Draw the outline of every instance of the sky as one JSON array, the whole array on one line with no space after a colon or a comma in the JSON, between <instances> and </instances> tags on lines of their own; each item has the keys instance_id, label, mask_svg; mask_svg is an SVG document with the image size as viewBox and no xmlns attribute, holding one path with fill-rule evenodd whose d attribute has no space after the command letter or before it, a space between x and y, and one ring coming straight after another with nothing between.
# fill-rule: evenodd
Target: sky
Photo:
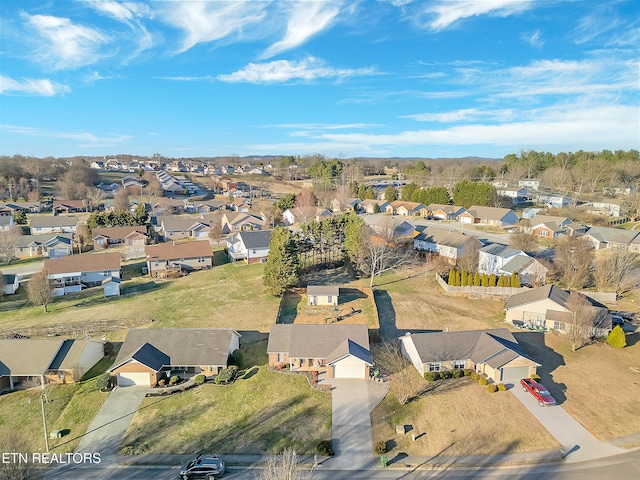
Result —
<instances>
[{"instance_id":1,"label":"sky","mask_svg":"<svg viewBox=\"0 0 640 480\"><path fill-rule=\"evenodd\" d=\"M324 155L330 158L379 157L499 157L528 150L556 152L640 149L640 18L637 0L483 0L207 1L23 0L0 2L0 155L66 156L127 155L182 157L241 155Z\"/></svg>"}]
</instances>

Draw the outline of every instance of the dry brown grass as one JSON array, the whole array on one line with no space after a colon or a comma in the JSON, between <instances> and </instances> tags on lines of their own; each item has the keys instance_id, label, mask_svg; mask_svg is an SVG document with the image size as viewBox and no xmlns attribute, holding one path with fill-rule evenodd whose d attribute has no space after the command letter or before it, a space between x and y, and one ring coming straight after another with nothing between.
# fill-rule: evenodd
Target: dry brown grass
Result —
<instances>
[{"instance_id":1,"label":"dry brown grass","mask_svg":"<svg viewBox=\"0 0 640 480\"><path fill-rule=\"evenodd\" d=\"M488 393L485 388L466 378L440 381L430 385L423 381L423 385L432 390L421 397L403 406L399 405L393 392L372 412L372 432L374 442L381 440L395 446L395 450L404 452L410 455L431 456L439 454L445 456L471 455L525 452L559 448L559 444L542 426L528 410L509 392ZM396 435L395 425L412 424L413 430L404 435ZM417 438L414 443L410 437L414 432Z\"/></svg>"}]
</instances>

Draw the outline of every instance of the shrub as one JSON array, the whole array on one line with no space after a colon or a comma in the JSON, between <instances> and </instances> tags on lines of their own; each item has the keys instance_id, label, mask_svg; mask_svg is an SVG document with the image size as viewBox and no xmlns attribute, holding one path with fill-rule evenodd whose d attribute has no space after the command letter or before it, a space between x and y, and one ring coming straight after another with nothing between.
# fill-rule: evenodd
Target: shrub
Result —
<instances>
[{"instance_id":1,"label":"shrub","mask_svg":"<svg viewBox=\"0 0 640 480\"><path fill-rule=\"evenodd\" d=\"M487 385L487 391L490 393L494 393L498 391L498 386L497 386L494 384L489 384L491 385Z\"/></svg>"},{"instance_id":2,"label":"shrub","mask_svg":"<svg viewBox=\"0 0 640 480\"><path fill-rule=\"evenodd\" d=\"M480 385L484 386L488 384L488 380L484 377L479 377L478 382Z\"/></svg>"},{"instance_id":3,"label":"shrub","mask_svg":"<svg viewBox=\"0 0 640 480\"><path fill-rule=\"evenodd\" d=\"M109 373L103 373L96 378L96 382L95 384L97 389L102 390L106 390L110 388L111 382L111 377Z\"/></svg>"},{"instance_id":4,"label":"shrub","mask_svg":"<svg viewBox=\"0 0 640 480\"><path fill-rule=\"evenodd\" d=\"M498 385L498 390L501 391L505 391L507 390L507 386L505 384L501 383L499 384Z\"/></svg>"},{"instance_id":5,"label":"shrub","mask_svg":"<svg viewBox=\"0 0 640 480\"><path fill-rule=\"evenodd\" d=\"M387 449L386 442L384 441L379 441L375 443L374 447L374 451L376 455L382 455L386 453L387 453Z\"/></svg>"},{"instance_id":6,"label":"shrub","mask_svg":"<svg viewBox=\"0 0 640 480\"><path fill-rule=\"evenodd\" d=\"M473 369L464 369L463 372L464 376L468 377L472 377L473 373L475 373Z\"/></svg>"},{"instance_id":7,"label":"shrub","mask_svg":"<svg viewBox=\"0 0 640 480\"><path fill-rule=\"evenodd\" d=\"M461 377L462 375L463 377L463 371L459 369L454 369L449 373L451 373L451 377L456 379Z\"/></svg>"},{"instance_id":8,"label":"shrub","mask_svg":"<svg viewBox=\"0 0 640 480\"><path fill-rule=\"evenodd\" d=\"M618 325L610 332L607 338L607 343L613 347L618 348L623 348L627 345L626 341L626 337L624 332L622 328Z\"/></svg>"},{"instance_id":9,"label":"shrub","mask_svg":"<svg viewBox=\"0 0 640 480\"><path fill-rule=\"evenodd\" d=\"M238 370L237 366L232 365L227 368L221 370L218 374L215 379L215 384L225 384L230 382L234 379L236 375Z\"/></svg>"},{"instance_id":10,"label":"shrub","mask_svg":"<svg viewBox=\"0 0 640 480\"><path fill-rule=\"evenodd\" d=\"M451 378L451 372L447 370L444 370L439 372L439 378L445 380Z\"/></svg>"},{"instance_id":11,"label":"shrub","mask_svg":"<svg viewBox=\"0 0 640 480\"><path fill-rule=\"evenodd\" d=\"M243 364L243 358L242 354L239 349L236 349L229 355L228 364L236 366L240 368Z\"/></svg>"},{"instance_id":12,"label":"shrub","mask_svg":"<svg viewBox=\"0 0 640 480\"><path fill-rule=\"evenodd\" d=\"M331 441L327 440L324 440L319 442L316 448L318 454L322 456L326 456L330 457L334 455L334 451L332 447Z\"/></svg>"},{"instance_id":13,"label":"shrub","mask_svg":"<svg viewBox=\"0 0 640 480\"><path fill-rule=\"evenodd\" d=\"M109 356L113 354L114 350L114 346L113 343L109 342L106 342L103 347L104 354L105 356Z\"/></svg>"},{"instance_id":14,"label":"shrub","mask_svg":"<svg viewBox=\"0 0 640 480\"><path fill-rule=\"evenodd\" d=\"M158 382L158 386L162 387L165 386L166 382L166 380L164 379L160 379Z\"/></svg>"},{"instance_id":15,"label":"shrub","mask_svg":"<svg viewBox=\"0 0 640 480\"><path fill-rule=\"evenodd\" d=\"M169 381L169 385L173 385L177 384L180 380L180 379L179 375L174 375L172 376L171 376Z\"/></svg>"},{"instance_id":16,"label":"shrub","mask_svg":"<svg viewBox=\"0 0 640 480\"><path fill-rule=\"evenodd\" d=\"M431 372L425 372L424 375L424 379L427 381L434 381L439 379L440 377L438 373L439 372L433 372L429 371Z\"/></svg>"},{"instance_id":17,"label":"shrub","mask_svg":"<svg viewBox=\"0 0 640 480\"><path fill-rule=\"evenodd\" d=\"M539 382L540 380L540 376L536 374L534 374L529 377L536 382Z\"/></svg>"},{"instance_id":18,"label":"shrub","mask_svg":"<svg viewBox=\"0 0 640 480\"><path fill-rule=\"evenodd\" d=\"M206 380L206 378L204 374L199 374L194 377L194 383L198 385L199 385L203 384Z\"/></svg>"},{"instance_id":19,"label":"shrub","mask_svg":"<svg viewBox=\"0 0 640 480\"><path fill-rule=\"evenodd\" d=\"M122 447L121 452L124 455L128 456L135 455L139 455L147 453L149 449L148 445L141 443L142 444L128 445Z\"/></svg>"},{"instance_id":20,"label":"shrub","mask_svg":"<svg viewBox=\"0 0 640 480\"><path fill-rule=\"evenodd\" d=\"M471 372L470 376L472 380L477 381L479 380L480 376L479 374L475 372Z\"/></svg>"}]
</instances>

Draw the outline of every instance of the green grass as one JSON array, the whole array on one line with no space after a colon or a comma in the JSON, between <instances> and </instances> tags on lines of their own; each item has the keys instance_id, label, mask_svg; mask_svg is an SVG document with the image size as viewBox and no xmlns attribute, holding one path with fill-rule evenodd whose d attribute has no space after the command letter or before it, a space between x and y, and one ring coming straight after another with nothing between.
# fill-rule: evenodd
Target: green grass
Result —
<instances>
[{"instance_id":1,"label":"green grass","mask_svg":"<svg viewBox=\"0 0 640 480\"><path fill-rule=\"evenodd\" d=\"M311 389L305 376L270 372L262 365L256 374L247 379L242 379L229 386L219 386L208 384L166 398L158 397L145 399L140 409L136 414L124 438L122 446L146 443L150 453L188 453L212 451L224 454L276 454L288 446L302 454L314 454L317 442L331 438L331 395Z\"/></svg>"}]
</instances>

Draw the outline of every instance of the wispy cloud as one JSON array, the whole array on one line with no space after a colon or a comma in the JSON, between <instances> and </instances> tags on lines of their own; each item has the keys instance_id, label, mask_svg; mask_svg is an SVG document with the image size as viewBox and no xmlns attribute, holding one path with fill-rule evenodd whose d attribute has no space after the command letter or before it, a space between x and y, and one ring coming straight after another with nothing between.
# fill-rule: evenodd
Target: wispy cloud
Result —
<instances>
[{"instance_id":1,"label":"wispy cloud","mask_svg":"<svg viewBox=\"0 0 640 480\"><path fill-rule=\"evenodd\" d=\"M217 79L213 76L206 75L208 76L180 76L158 77L154 77L163 80L173 81L188 82L213 82Z\"/></svg>"},{"instance_id":2,"label":"wispy cloud","mask_svg":"<svg viewBox=\"0 0 640 480\"><path fill-rule=\"evenodd\" d=\"M633 17L633 21L629 21L630 17L623 17L617 14L612 10L611 5L603 4L595 8L593 12L580 18L576 25L571 32L576 44L580 45L597 41L603 45L624 47L632 46L637 47L638 43L638 28L640 23L637 16Z\"/></svg>"},{"instance_id":3,"label":"wispy cloud","mask_svg":"<svg viewBox=\"0 0 640 480\"><path fill-rule=\"evenodd\" d=\"M57 83L47 79L28 79L16 80L6 76L0 76L0 94L18 94L38 96L52 96L59 95L70 92L71 90L68 86Z\"/></svg>"},{"instance_id":4,"label":"wispy cloud","mask_svg":"<svg viewBox=\"0 0 640 480\"><path fill-rule=\"evenodd\" d=\"M446 123L452 123L476 121L481 119L488 120L495 120L506 121L514 118L514 111L509 109L486 110L482 110L474 108L470 108L438 113L425 113L401 116L401 118L407 118L423 122Z\"/></svg>"},{"instance_id":5,"label":"wispy cloud","mask_svg":"<svg viewBox=\"0 0 640 480\"><path fill-rule=\"evenodd\" d=\"M302 45L310 38L327 28L336 18L340 12L340 3L334 2L303 2L294 2L289 16L286 32L283 39L271 45L264 53L263 58L269 58Z\"/></svg>"},{"instance_id":6,"label":"wispy cloud","mask_svg":"<svg viewBox=\"0 0 640 480\"><path fill-rule=\"evenodd\" d=\"M364 75L371 75L375 73L375 69L371 68L352 69L328 67L323 60L313 57L308 57L300 61L279 60L260 64L250 63L242 69L230 74L222 74L217 77L220 81L232 83L244 82L249 83L283 83L295 80L311 81L317 79L341 79L349 77Z\"/></svg>"},{"instance_id":7,"label":"wispy cloud","mask_svg":"<svg viewBox=\"0 0 640 480\"><path fill-rule=\"evenodd\" d=\"M184 31L185 35L177 52L182 53L201 43L205 43L223 39L232 35L241 36L244 28L261 22L266 15L267 2L242 1L222 2L189 1L185 2L169 2L165 5L165 9L161 11L162 18L168 24L180 30Z\"/></svg>"},{"instance_id":8,"label":"wispy cloud","mask_svg":"<svg viewBox=\"0 0 640 480\"><path fill-rule=\"evenodd\" d=\"M134 137L127 135L113 135L100 137L88 132L64 132L24 126L8 125L0 125L0 129L9 132L13 134L17 134L36 137L41 137L80 141L85 143L77 146L95 146L96 144L105 145L116 145L125 143Z\"/></svg>"},{"instance_id":9,"label":"wispy cloud","mask_svg":"<svg viewBox=\"0 0 640 480\"><path fill-rule=\"evenodd\" d=\"M68 18L40 15L30 15L21 11L21 16L26 25L40 37L37 45L36 60L43 63L50 65L55 69L72 69L95 63L104 55L100 51L100 47L111 40L108 36L95 29L72 23Z\"/></svg>"},{"instance_id":10,"label":"wispy cloud","mask_svg":"<svg viewBox=\"0 0 640 480\"><path fill-rule=\"evenodd\" d=\"M126 77L122 75L104 75L96 71L92 71L84 76L84 81L87 83L93 83L97 81L101 81L115 79L123 79Z\"/></svg>"},{"instance_id":11,"label":"wispy cloud","mask_svg":"<svg viewBox=\"0 0 640 480\"><path fill-rule=\"evenodd\" d=\"M537 48L541 48L545 43L542 37L540 30L536 30L533 32L527 33L523 33L519 36L523 41Z\"/></svg>"},{"instance_id":12,"label":"wispy cloud","mask_svg":"<svg viewBox=\"0 0 640 480\"><path fill-rule=\"evenodd\" d=\"M462 19L483 15L487 15L497 17L507 17L527 10L533 6L532 0L457 0L453 1L449 0L439 0L434 5L430 4L424 8L424 13L429 20L427 26L432 29L437 30L441 30L448 27Z\"/></svg>"}]
</instances>

